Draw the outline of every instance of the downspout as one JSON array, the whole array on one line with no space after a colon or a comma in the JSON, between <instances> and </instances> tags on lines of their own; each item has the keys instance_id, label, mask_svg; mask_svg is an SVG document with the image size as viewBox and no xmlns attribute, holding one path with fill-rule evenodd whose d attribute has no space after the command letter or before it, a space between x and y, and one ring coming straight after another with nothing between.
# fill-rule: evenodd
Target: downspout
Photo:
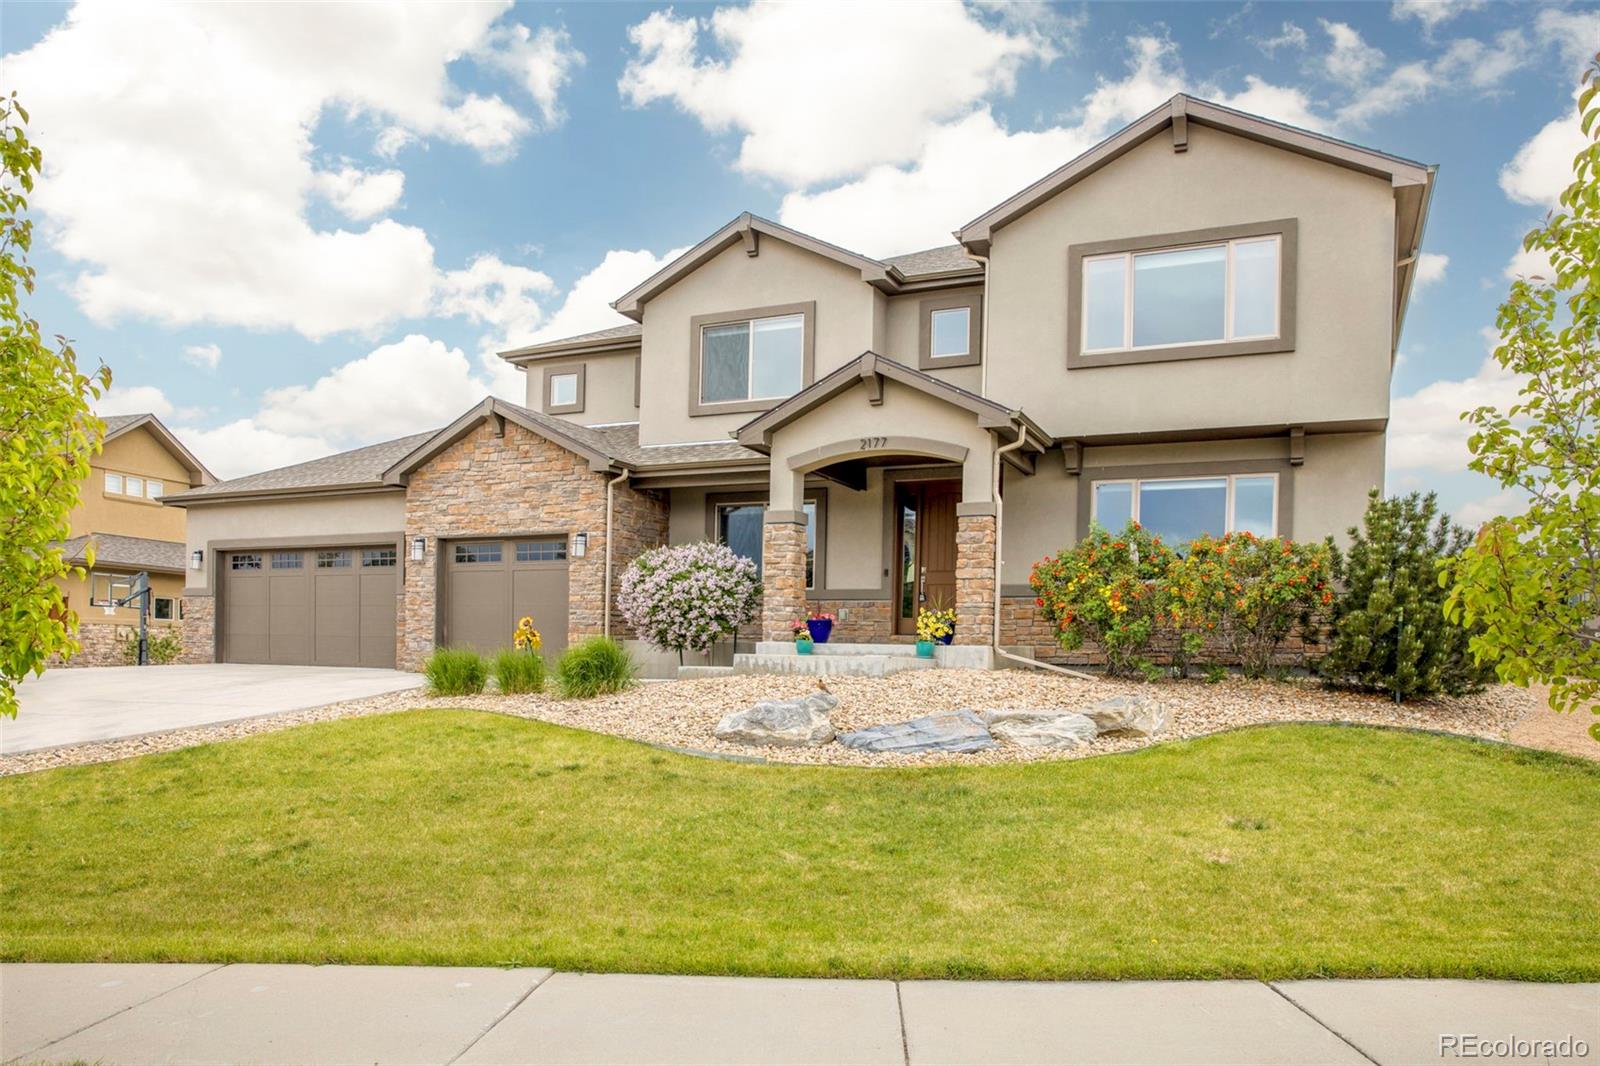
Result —
<instances>
[{"instance_id":1,"label":"downspout","mask_svg":"<svg viewBox=\"0 0 1600 1066\"><path fill-rule=\"evenodd\" d=\"M612 608L613 532L614 498L615 486L629 478L629 471L625 469L607 483L606 499L605 551L603 609L603 636L609 640Z\"/></svg>"},{"instance_id":2,"label":"downspout","mask_svg":"<svg viewBox=\"0 0 1600 1066\"><path fill-rule=\"evenodd\" d=\"M980 396L987 397L987 373L989 357L989 257L966 251L968 257L983 264L984 279L980 310L981 318L980 343Z\"/></svg>"},{"instance_id":3,"label":"downspout","mask_svg":"<svg viewBox=\"0 0 1600 1066\"><path fill-rule=\"evenodd\" d=\"M1026 429L1020 429L1017 440L996 450L993 454L992 495L996 521L993 587L993 614L991 636L991 649L994 656L1014 663L1051 671L1084 680L1096 680L1092 675L1006 652L1000 647L1002 597L1003 545L1003 506L1001 490L1002 463L1004 455L1020 449L1028 440Z\"/></svg>"}]
</instances>

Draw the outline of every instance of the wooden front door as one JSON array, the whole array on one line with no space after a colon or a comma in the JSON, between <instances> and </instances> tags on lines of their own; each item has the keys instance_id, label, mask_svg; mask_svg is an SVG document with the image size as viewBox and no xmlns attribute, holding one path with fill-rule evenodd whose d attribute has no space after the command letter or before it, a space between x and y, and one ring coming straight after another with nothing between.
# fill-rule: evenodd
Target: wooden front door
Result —
<instances>
[{"instance_id":1,"label":"wooden front door","mask_svg":"<svg viewBox=\"0 0 1600 1066\"><path fill-rule=\"evenodd\" d=\"M954 608L956 586L956 507L961 495L961 482L953 480L900 483L896 488L897 548L896 597L897 614L895 633L915 634L917 612L923 608Z\"/></svg>"}]
</instances>

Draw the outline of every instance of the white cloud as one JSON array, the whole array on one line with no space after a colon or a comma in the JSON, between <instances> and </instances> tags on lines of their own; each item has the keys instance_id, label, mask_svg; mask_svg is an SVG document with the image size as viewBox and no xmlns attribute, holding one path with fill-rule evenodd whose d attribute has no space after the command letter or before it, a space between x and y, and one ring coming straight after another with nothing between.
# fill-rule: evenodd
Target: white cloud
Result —
<instances>
[{"instance_id":1,"label":"white cloud","mask_svg":"<svg viewBox=\"0 0 1600 1066\"><path fill-rule=\"evenodd\" d=\"M609 304L682 254L685 249L675 249L658 256L646 250L613 250L608 252L600 264L578 279L567 292L563 302L544 325L526 335L509 337L511 347L559 339L626 323L630 320L614 311Z\"/></svg>"},{"instance_id":2,"label":"white cloud","mask_svg":"<svg viewBox=\"0 0 1600 1066\"><path fill-rule=\"evenodd\" d=\"M993 93L1012 91L1019 66L1030 60L1048 62L1057 52L1038 32L992 28L956 0L920 3L910 19L904 6L879 0L846 4L831 0L808 4L781 2L717 9L707 20L658 10L628 30L635 50L619 82L619 90L634 107L669 100L711 131L741 134L738 168L798 187L858 174L875 165L901 162L917 157L940 121L956 118ZM719 55L705 54L702 37L707 30Z\"/></svg>"},{"instance_id":3,"label":"white cloud","mask_svg":"<svg viewBox=\"0 0 1600 1066\"><path fill-rule=\"evenodd\" d=\"M783 223L868 254L886 255L950 242L949 231L1075 157L1120 127L1190 86L1172 42L1164 37L1141 36L1128 39L1129 59L1125 78L1101 82L1083 101L1073 123L1029 132L1004 129L988 108L980 108L960 119L935 126L917 160L907 167L880 165L851 182L815 192L794 191L783 198L779 214ZM1200 85L1200 95L1298 126L1320 126L1304 93L1251 77L1242 92L1231 95L1217 86Z\"/></svg>"},{"instance_id":4,"label":"white cloud","mask_svg":"<svg viewBox=\"0 0 1600 1066\"><path fill-rule=\"evenodd\" d=\"M1367 44L1356 29L1347 24L1321 19L1320 24L1330 40L1330 48L1323 58L1323 68L1330 77L1349 85L1362 85L1382 66L1385 59L1383 51Z\"/></svg>"},{"instance_id":5,"label":"white cloud","mask_svg":"<svg viewBox=\"0 0 1600 1066\"><path fill-rule=\"evenodd\" d=\"M176 425L171 427L184 445L219 478L224 480L319 458L339 450L322 436L285 434L264 428L251 418L244 418L210 429L187 425Z\"/></svg>"},{"instance_id":6,"label":"white cloud","mask_svg":"<svg viewBox=\"0 0 1600 1066\"><path fill-rule=\"evenodd\" d=\"M1414 296L1432 285L1444 280L1449 262L1449 256L1444 254L1424 252L1420 254L1415 265L1415 274L1412 291Z\"/></svg>"},{"instance_id":7,"label":"white cloud","mask_svg":"<svg viewBox=\"0 0 1600 1066\"><path fill-rule=\"evenodd\" d=\"M1577 82L1581 70L1595 54L1600 37L1600 9L1590 7L1546 7L1539 11L1535 24L1535 31L1542 41L1557 48L1568 67L1571 80Z\"/></svg>"},{"instance_id":8,"label":"white cloud","mask_svg":"<svg viewBox=\"0 0 1600 1066\"><path fill-rule=\"evenodd\" d=\"M215 343L197 345L190 345L185 347L183 353L184 359L194 365L209 370L214 370L218 367L222 354L220 346Z\"/></svg>"},{"instance_id":9,"label":"white cloud","mask_svg":"<svg viewBox=\"0 0 1600 1066\"><path fill-rule=\"evenodd\" d=\"M1499 174L1499 184L1507 196L1515 202L1546 207L1557 207L1560 195L1574 180L1573 160L1590 142L1583 132L1574 109L1549 123L1522 145L1512 160L1503 166Z\"/></svg>"},{"instance_id":10,"label":"white cloud","mask_svg":"<svg viewBox=\"0 0 1600 1066\"><path fill-rule=\"evenodd\" d=\"M1508 281L1524 278L1538 278L1548 281L1554 280L1554 270L1547 252L1541 249L1528 250L1518 247L1509 260L1503 272L1503 277Z\"/></svg>"},{"instance_id":11,"label":"white cloud","mask_svg":"<svg viewBox=\"0 0 1600 1066\"><path fill-rule=\"evenodd\" d=\"M93 403L95 414L102 416L151 413L164 420L172 416L177 409L160 388L148 385L122 386L114 385Z\"/></svg>"},{"instance_id":12,"label":"white cloud","mask_svg":"<svg viewBox=\"0 0 1600 1066\"><path fill-rule=\"evenodd\" d=\"M1465 442L1473 430L1461 417L1462 413L1490 404L1504 411L1517 401L1521 380L1487 356L1470 378L1437 380L1408 395L1394 399L1391 408L1388 441L1389 466L1398 471L1423 469L1439 472L1466 471L1470 455ZM1483 330L1486 346L1493 348L1499 341L1492 328Z\"/></svg>"},{"instance_id":13,"label":"white cloud","mask_svg":"<svg viewBox=\"0 0 1600 1066\"><path fill-rule=\"evenodd\" d=\"M1470 530L1475 529L1491 519L1498 517L1514 517L1526 511L1531 500L1527 493L1519 489L1504 489L1454 508L1452 517L1457 523Z\"/></svg>"},{"instance_id":14,"label":"white cloud","mask_svg":"<svg viewBox=\"0 0 1600 1066\"><path fill-rule=\"evenodd\" d=\"M399 202L404 187L404 173L398 170L366 171L346 164L336 171L318 171L313 174L312 187L336 209L352 220L363 221L382 215Z\"/></svg>"},{"instance_id":15,"label":"white cloud","mask_svg":"<svg viewBox=\"0 0 1600 1066\"><path fill-rule=\"evenodd\" d=\"M81 4L31 49L5 57L6 80L29 102L35 139L48 146L45 174L31 204L46 220L43 233L57 251L84 266L71 288L85 313L102 325L131 314L178 326L205 321L265 329L293 329L313 338L344 330L367 330L427 312L436 274L432 244L422 230L383 218L357 229L317 229L305 217L309 198L320 194L353 219L371 219L393 205L403 184L397 171L317 174L311 134L325 111L384 125L380 140L393 152L408 138L438 138L466 144L490 160L508 155L535 124L498 96L464 92L451 81L450 65L465 55L494 70L519 69L521 84L544 114L553 114L554 95L573 61L563 39L523 36L500 20L507 5L410 4L401 19L379 4L294 5L202 4ZM539 73L538 62L567 66Z\"/></svg>"},{"instance_id":16,"label":"white cloud","mask_svg":"<svg viewBox=\"0 0 1600 1066\"><path fill-rule=\"evenodd\" d=\"M1305 30L1297 24L1289 21L1284 21L1278 33L1270 37L1255 37L1250 40L1269 56L1275 55L1278 49L1287 47L1297 50L1303 50L1309 46L1309 37Z\"/></svg>"},{"instance_id":17,"label":"white cloud","mask_svg":"<svg viewBox=\"0 0 1600 1066\"><path fill-rule=\"evenodd\" d=\"M573 47L570 36L565 29L545 27L536 32L519 23L492 27L483 45L475 53L481 61L519 80L527 93L536 102L546 127L558 124L564 116L559 103L560 92L570 79L574 70L585 62L585 57Z\"/></svg>"},{"instance_id":18,"label":"white cloud","mask_svg":"<svg viewBox=\"0 0 1600 1066\"><path fill-rule=\"evenodd\" d=\"M1359 129L1376 118L1402 110L1427 98L1436 91L1466 86L1485 94L1496 92L1507 77L1530 61L1532 53L1523 34L1515 29L1498 34L1492 45L1470 38L1456 39L1441 53L1429 60L1419 60L1396 66L1379 80L1357 79L1348 83L1354 94L1337 113L1337 126Z\"/></svg>"},{"instance_id":19,"label":"white cloud","mask_svg":"<svg viewBox=\"0 0 1600 1066\"><path fill-rule=\"evenodd\" d=\"M1414 17L1422 26L1425 33L1430 32L1438 26L1464 12L1479 9L1485 6L1487 0L1394 0L1391 10L1391 17L1396 20Z\"/></svg>"}]
</instances>

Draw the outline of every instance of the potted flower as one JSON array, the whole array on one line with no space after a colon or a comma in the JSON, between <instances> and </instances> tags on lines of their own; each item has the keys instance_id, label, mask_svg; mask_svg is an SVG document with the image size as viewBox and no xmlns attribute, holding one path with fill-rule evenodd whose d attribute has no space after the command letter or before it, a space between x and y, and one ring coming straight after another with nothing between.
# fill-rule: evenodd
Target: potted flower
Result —
<instances>
[{"instance_id":1,"label":"potted flower","mask_svg":"<svg viewBox=\"0 0 1600 1066\"><path fill-rule=\"evenodd\" d=\"M917 652L919 656L929 657L933 655L935 643L949 644L953 638L955 630L955 611L950 609L925 608L919 611L917 622Z\"/></svg>"},{"instance_id":2,"label":"potted flower","mask_svg":"<svg viewBox=\"0 0 1600 1066\"><path fill-rule=\"evenodd\" d=\"M806 622L806 627L813 641L818 644L824 644L828 642L837 617L833 613L822 611L812 611Z\"/></svg>"},{"instance_id":3,"label":"potted flower","mask_svg":"<svg viewBox=\"0 0 1600 1066\"><path fill-rule=\"evenodd\" d=\"M792 628L797 654L802 655L812 655L814 646L814 642L805 620L797 620L792 624Z\"/></svg>"}]
</instances>

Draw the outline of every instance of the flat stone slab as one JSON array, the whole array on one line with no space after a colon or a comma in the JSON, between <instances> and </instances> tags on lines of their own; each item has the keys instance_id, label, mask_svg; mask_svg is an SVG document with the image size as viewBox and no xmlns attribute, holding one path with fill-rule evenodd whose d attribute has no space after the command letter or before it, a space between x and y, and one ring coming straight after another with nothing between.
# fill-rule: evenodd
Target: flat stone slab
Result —
<instances>
[{"instance_id":1,"label":"flat stone slab","mask_svg":"<svg viewBox=\"0 0 1600 1066\"><path fill-rule=\"evenodd\" d=\"M900 984L907 1041L907 1061L913 1066L983 1062L995 1064L1077 1063L1245 1066L1252 1064L1372 1066L1367 1059L1263 983L1249 981L1091 982L911 982ZM1436 1055L1404 1061L1440 1061Z\"/></svg>"},{"instance_id":2,"label":"flat stone slab","mask_svg":"<svg viewBox=\"0 0 1600 1066\"><path fill-rule=\"evenodd\" d=\"M888 981L867 981L582 974L560 973L549 979L459 1060L460 1066L512 1063L816 1064L902 1064L904 1060L895 985Z\"/></svg>"},{"instance_id":3,"label":"flat stone slab","mask_svg":"<svg viewBox=\"0 0 1600 1066\"><path fill-rule=\"evenodd\" d=\"M1170 711L1166 704L1145 695L1122 695L1104 699L1081 709L1081 713L1093 721L1100 733L1129 732L1144 736L1153 736L1165 730L1170 717Z\"/></svg>"},{"instance_id":4,"label":"flat stone slab","mask_svg":"<svg viewBox=\"0 0 1600 1066\"><path fill-rule=\"evenodd\" d=\"M182 986L219 967L214 964L8 964L0 967L0 1062L30 1056L47 1045Z\"/></svg>"},{"instance_id":5,"label":"flat stone slab","mask_svg":"<svg viewBox=\"0 0 1600 1066\"><path fill-rule=\"evenodd\" d=\"M794 699L761 701L752 707L731 713L724 717L715 728L715 735L722 740L756 746L819 746L829 742L835 737L835 730L827 714L838 706L838 698L830 693L819 691Z\"/></svg>"},{"instance_id":6,"label":"flat stone slab","mask_svg":"<svg viewBox=\"0 0 1600 1066\"><path fill-rule=\"evenodd\" d=\"M836 740L849 747L870 752L910 754L941 751L963 753L975 752L997 746L987 728L977 714L969 710L964 710L919 718L904 722L873 726L839 735Z\"/></svg>"},{"instance_id":7,"label":"flat stone slab","mask_svg":"<svg viewBox=\"0 0 1600 1066\"><path fill-rule=\"evenodd\" d=\"M446 1063L465 1050L549 974L550 970L431 967L380 967L239 965L221 968L49 1046L43 1056L50 1061L185 1064L248 1063L342 1064L349 1063Z\"/></svg>"},{"instance_id":8,"label":"flat stone slab","mask_svg":"<svg viewBox=\"0 0 1600 1066\"><path fill-rule=\"evenodd\" d=\"M1002 709L982 712L980 716L988 726L992 736L1003 743L1019 747L1047 749L1073 749L1088 746L1098 735L1098 728L1092 720L1081 714L1059 710L1020 710Z\"/></svg>"}]
</instances>

